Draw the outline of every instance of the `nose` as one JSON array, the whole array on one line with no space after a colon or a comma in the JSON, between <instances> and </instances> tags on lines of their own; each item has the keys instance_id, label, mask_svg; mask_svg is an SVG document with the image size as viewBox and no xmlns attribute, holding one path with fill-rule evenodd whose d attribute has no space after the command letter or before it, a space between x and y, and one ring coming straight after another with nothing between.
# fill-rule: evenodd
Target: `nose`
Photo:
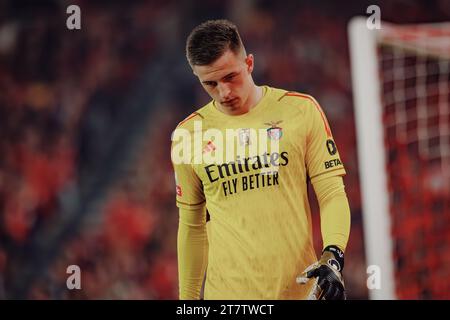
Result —
<instances>
[{"instance_id":1,"label":"nose","mask_svg":"<svg viewBox=\"0 0 450 320\"><path fill-rule=\"evenodd\" d=\"M218 86L219 94L222 101L225 100L227 100L227 97L230 95L231 91L230 87L226 84L222 83L219 83Z\"/></svg>"}]
</instances>

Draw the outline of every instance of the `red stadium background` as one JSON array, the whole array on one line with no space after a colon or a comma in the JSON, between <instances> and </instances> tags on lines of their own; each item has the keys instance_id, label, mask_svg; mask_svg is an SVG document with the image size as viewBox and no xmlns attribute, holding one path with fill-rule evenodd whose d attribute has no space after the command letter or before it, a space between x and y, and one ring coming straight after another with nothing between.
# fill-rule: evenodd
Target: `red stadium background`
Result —
<instances>
[{"instance_id":1,"label":"red stadium background","mask_svg":"<svg viewBox=\"0 0 450 320\"><path fill-rule=\"evenodd\" d=\"M255 82L311 94L320 102L328 118L343 161L348 173L344 180L352 214L352 229L347 250L344 274L349 299L368 299L368 294L354 116L347 25L352 16L365 15L367 7L372 4L380 5L382 19L396 24L450 21L449 1L350 1L346 2L252 1L72 1L10 1L0 3L0 299L177 299L177 274L176 241L178 214L175 204L175 188L170 156L170 135L176 123L209 100L185 62L184 47L186 36L195 25L207 19L228 18L238 25L248 52L255 54ZM71 4L79 5L81 12L81 30L68 30L66 8ZM82 273L81 290L67 290L68 265L79 265ZM319 214L312 189L315 245L318 252L321 248Z\"/></svg>"}]
</instances>

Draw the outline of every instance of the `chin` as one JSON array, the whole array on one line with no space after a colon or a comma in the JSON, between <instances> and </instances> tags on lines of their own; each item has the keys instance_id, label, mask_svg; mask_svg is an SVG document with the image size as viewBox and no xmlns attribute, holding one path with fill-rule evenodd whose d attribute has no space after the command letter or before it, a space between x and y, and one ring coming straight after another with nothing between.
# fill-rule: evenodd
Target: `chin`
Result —
<instances>
[{"instance_id":1,"label":"chin","mask_svg":"<svg viewBox=\"0 0 450 320\"><path fill-rule=\"evenodd\" d=\"M230 106L230 109L234 111L237 111L242 109L242 105L238 104L240 105L234 105Z\"/></svg>"}]
</instances>

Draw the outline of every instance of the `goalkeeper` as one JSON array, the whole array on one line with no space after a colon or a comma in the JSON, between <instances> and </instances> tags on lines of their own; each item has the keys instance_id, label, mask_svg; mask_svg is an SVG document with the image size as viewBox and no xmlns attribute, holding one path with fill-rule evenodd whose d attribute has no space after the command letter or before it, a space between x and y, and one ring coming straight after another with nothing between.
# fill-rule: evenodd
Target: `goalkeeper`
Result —
<instances>
[{"instance_id":1,"label":"goalkeeper","mask_svg":"<svg viewBox=\"0 0 450 320\"><path fill-rule=\"evenodd\" d=\"M344 266L344 255L350 231L350 211L342 177L346 173L325 115L316 100L308 95L256 84L253 80L254 56L247 53L235 25L226 20L206 21L194 29L187 39L186 55L194 74L212 100L180 123L172 134L172 162L174 167L176 184L176 203L179 208L178 253L179 298L187 299L345 299L345 288L342 273ZM318 260L313 247L311 215L306 186L311 181L320 207L321 230L324 248ZM262 151L247 157L219 158L231 150L254 147L258 142L251 130L259 130L266 134L266 145L259 145ZM236 144L231 147L220 139L230 129L234 130ZM203 161L206 156L217 157L215 162ZM273 149L269 143L276 142L278 147ZM204 133L199 141L197 133ZM188 133L189 140L181 139Z\"/></svg>"}]
</instances>

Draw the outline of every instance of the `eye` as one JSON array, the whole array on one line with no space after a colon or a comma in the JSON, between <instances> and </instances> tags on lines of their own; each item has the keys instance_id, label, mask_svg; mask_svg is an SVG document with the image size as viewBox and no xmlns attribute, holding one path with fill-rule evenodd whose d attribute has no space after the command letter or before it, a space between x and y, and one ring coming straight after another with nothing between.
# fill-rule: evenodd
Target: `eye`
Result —
<instances>
[{"instance_id":1,"label":"eye","mask_svg":"<svg viewBox=\"0 0 450 320\"><path fill-rule=\"evenodd\" d=\"M215 87L217 84L216 82L210 81L206 81L203 83L207 86L211 87Z\"/></svg>"},{"instance_id":2,"label":"eye","mask_svg":"<svg viewBox=\"0 0 450 320\"><path fill-rule=\"evenodd\" d=\"M224 79L227 81L230 81L234 79L236 75L237 74L232 74L228 76Z\"/></svg>"}]
</instances>

